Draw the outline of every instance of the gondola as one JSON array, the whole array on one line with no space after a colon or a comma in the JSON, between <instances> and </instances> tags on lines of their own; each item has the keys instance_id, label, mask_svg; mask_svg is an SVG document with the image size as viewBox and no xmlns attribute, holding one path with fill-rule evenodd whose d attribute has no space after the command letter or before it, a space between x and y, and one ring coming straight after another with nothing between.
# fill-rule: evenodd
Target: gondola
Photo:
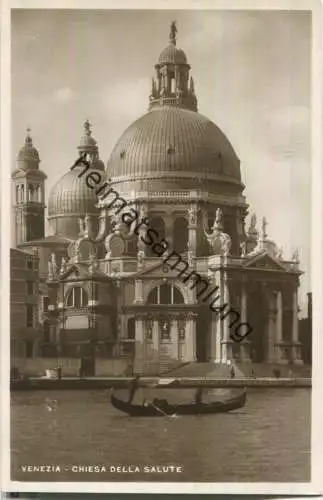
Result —
<instances>
[{"instance_id":1,"label":"gondola","mask_svg":"<svg viewBox=\"0 0 323 500\"><path fill-rule=\"evenodd\" d=\"M142 405L130 403L118 398L112 391L111 398L111 404L117 409L131 416L136 417L168 416L181 415L214 414L228 412L241 408L246 404L246 389L244 389L243 393L226 401L219 401L208 403L194 403L196 402L185 404L170 404L164 399L155 399L152 401L145 401Z\"/></svg>"}]
</instances>

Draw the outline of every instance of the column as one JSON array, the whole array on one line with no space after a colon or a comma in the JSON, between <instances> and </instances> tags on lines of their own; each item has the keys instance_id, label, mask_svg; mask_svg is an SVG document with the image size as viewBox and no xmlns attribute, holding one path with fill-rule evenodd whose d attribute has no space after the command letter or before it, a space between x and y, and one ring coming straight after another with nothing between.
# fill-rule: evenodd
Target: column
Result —
<instances>
[{"instance_id":1,"label":"column","mask_svg":"<svg viewBox=\"0 0 323 500\"><path fill-rule=\"evenodd\" d=\"M198 210L196 205L191 205L188 211L188 249L191 253L192 251L192 256L196 256L196 244L197 220L197 216Z\"/></svg>"},{"instance_id":2,"label":"column","mask_svg":"<svg viewBox=\"0 0 323 500\"><path fill-rule=\"evenodd\" d=\"M227 273L227 257L221 257L221 285L221 306L226 306L219 314L219 319L221 323L222 337L221 346L222 344L221 363L227 363L227 361L232 359L232 352L230 336L230 324L232 320L230 314L223 317L230 308L230 304L229 285Z\"/></svg>"},{"instance_id":3,"label":"column","mask_svg":"<svg viewBox=\"0 0 323 500\"><path fill-rule=\"evenodd\" d=\"M210 350L209 354L210 360L217 363L221 363L221 325L222 323L219 316L219 313L215 312L212 312L210 330L210 340L209 344ZM212 289L218 286L220 290L220 271L214 272L213 278L211 283ZM211 300L216 297L211 297L210 302ZM221 301L221 297L219 300Z\"/></svg>"},{"instance_id":4,"label":"column","mask_svg":"<svg viewBox=\"0 0 323 500\"><path fill-rule=\"evenodd\" d=\"M134 369L134 373L139 374L143 373L144 371L144 322L142 316L137 316L135 319L135 350Z\"/></svg>"},{"instance_id":5,"label":"column","mask_svg":"<svg viewBox=\"0 0 323 500\"><path fill-rule=\"evenodd\" d=\"M276 338L275 345L276 343L275 355L276 361L286 363L289 361L285 357L284 353L282 352L283 346L281 345L283 338L283 309L282 292L278 289L276 297Z\"/></svg>"},{"instance_id":6,"label":"column","mask_svg":"<svg viewBox=\"0 0 323 500\"><path fill-rule=\"evenodd\" d=\"M298 332L298 292L297 288L296 288L293 293L293 309L292 332L292 343L293 341L292 354L293 362L297 364L302 364L300 342L299 343Z\"/></svg>"},{"instance_id":7,"label":"column","mask_svg":"<svg viewBox=\"0 0 323 500\"><path fill-rule=\"evenodd\" d=\"M267 360L265 361L271 362L275 362L276 358L275 353L276 333L277 311L277 304L275 299L275 295L270 291L269 304L268 317L267 340Z\"/></svg>"},{"instance_id":8,"label":"column","mask_svg":"<svg viewBox=\"0 0 323 500\"><path fill-rule=\"evenodd\" d=\"M191 313L188 316L186 328L187 333L186 338L186 361L192 361L190 362L196 361L196 315Z\"/></svg>"},{"instance_id":9,"label":"column","mask_svg":"<svg viewBox=\"0 0 323 500\"><path fill-rule=\"evenodd\" d=\"M247 323L247 296L246 285L243 281L241 289L241 303L240 308L241 320L241 324L243 323ZM250 342L248 338L247 339L242 341L240 345L241 361L244 362L250 363L251 361L249 350L248 346Z\"/></svg>"},{"instance_id":10,"label":"column","mask_svg":"<svg viewBox=\"0 0 323 500\"><path fill-rule=\"evenodd\" d=\"M276 306L277 310L276 317L276 343L278 343L282 342L283 326L283 309L282 298L282 294L280 290L277 291L276 300Z\"/></svg>"},{"instance_id":11,"label":"column","mask_svg":"<svg viewBox=\"0 0 323 500\"><path fill-rule=\"evenodd\" d=\"M142 304L144 303L143 294L143 281L141 280L136 280L135 283L135 301L133 301L137 304Z\"/></svg>"}]
</instances>

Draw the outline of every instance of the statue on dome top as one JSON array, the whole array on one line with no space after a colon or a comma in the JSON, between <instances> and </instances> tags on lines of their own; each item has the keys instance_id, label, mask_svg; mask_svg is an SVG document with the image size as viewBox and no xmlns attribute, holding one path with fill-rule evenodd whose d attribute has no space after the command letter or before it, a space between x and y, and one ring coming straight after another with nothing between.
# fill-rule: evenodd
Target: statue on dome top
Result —
<instances>
[{"instance_id":1,"label":"statue on dome top","mask_svg":"<svg viewBox=\"0 0 323 500\"><path fill-rule=\"evenodd\" d=\"M170 30L170 42L176 44L176 34L177 32L176 21L174 21L171 23Z\"/></svg>"}]
</instances>

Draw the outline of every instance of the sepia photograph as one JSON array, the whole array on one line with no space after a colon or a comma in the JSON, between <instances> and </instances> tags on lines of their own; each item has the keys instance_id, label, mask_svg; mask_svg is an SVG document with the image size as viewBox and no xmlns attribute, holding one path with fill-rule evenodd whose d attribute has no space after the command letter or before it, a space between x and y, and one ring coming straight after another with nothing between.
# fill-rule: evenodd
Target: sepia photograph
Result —
<instances>
[{"instance_id":1,"label":"sepia photograph","mask_svg":"<svg viewBox=\"0 0 323 500\"><path fill-rule=\"evenodd\" d=\"M10 480L18 492L38 483L47 492L78 483L84 492L97 483L100 491L117 491L118 484L139 491L182 491L194 482L196 493L212 485L249 485L250 490L265 482L274 493L276 485L312 486L312 360L314 336L315 296L313 250L313 183L317 182L313 167L313 14L312 10L215 8L209 6L153 7L92 8L85 2L74 8L12 8L10 14L10 129L8 136L11 160L7 167L11 192L7 194L7 230L2 229L2 245L8 244L8 352L3 352L8 376Z\"/></svg>"}]
</instances>

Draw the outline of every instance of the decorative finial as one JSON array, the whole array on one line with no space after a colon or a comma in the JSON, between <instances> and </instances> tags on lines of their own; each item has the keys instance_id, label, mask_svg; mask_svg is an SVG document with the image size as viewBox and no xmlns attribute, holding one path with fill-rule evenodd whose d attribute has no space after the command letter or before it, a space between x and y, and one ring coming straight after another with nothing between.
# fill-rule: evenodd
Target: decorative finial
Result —
<instances>
[{"instance_id":1,"label":"decorative finial","mask_svg":"<svg viewBox=\"0 0 323 500\"><path fill-rule=\"evenodd\" d=\"M31 144L32 146L32 139L30 135L31 130L29 126L26 130L27 134L26 136L25 143L30 145Z\"/></svg>"},{"instance_id":2,"label":"decorative finial","mask_svg":"<svg viewBox=\"0 0 323 500\"><path fill-rule=\"evenodd\" d=\"M169 40L172 44L176 45L176 34L177 32L176 21L174 21L171 23L170 30L170 35Z\"/></svg>"},{"instance_id":3,"label":"decorative finial","mask_svg":"<svg viewBox=\"0 0 323 500\"><path fill-rule=\"evenodd\" d=\"M92 132L91 129L91 125L88 119L87 119L84 124L85 135L86 135L90 136Z\"/></svg>"},{"instance_id":4,"label":"decorative finial","mask_svg":"<svg viewBox=\"0 0 323 500\"><path fill-rule=\"evenodd\" d=\"M194 81L192 75L190 78L190 91L193 95L194 93Z\"/></svg>"}]
</instances>

